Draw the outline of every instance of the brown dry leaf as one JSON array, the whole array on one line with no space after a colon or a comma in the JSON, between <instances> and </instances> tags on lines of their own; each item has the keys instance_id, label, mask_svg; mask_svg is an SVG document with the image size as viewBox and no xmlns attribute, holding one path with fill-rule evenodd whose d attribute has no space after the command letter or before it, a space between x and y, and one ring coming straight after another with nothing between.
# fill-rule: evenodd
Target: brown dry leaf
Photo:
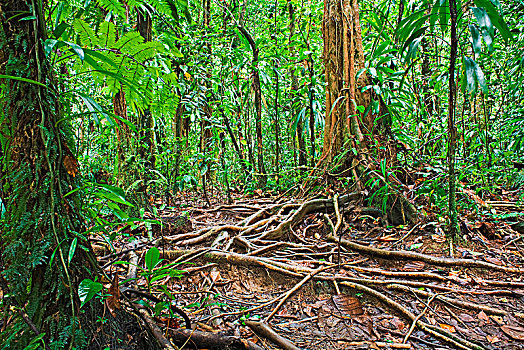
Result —
<instances>
[{"instance_id":1,"label":"brown dry leaf","mask_svg":"<svg viewBox=\"0 0 524 350\"><path fill-rule=\"evenodd\" d=\"M63 159L63 164L68 174L74 177L76 176L79 170L78 169L78 162L75 157L71 154L66 154Z\"/></svg>"},{"instance_id":2,"label":"brown dry leaf","mask_svg":"<svg viewBox=\"0 0 524 350\"><path fill-rule=\"evenodd\" d=\"M494 315L490 315L490 318L494 320L498 325L502 325L504 324L503 317Z\"/></svg>"},{"instance_id":3,"label":"brown dry leaf","mask_svg":"<svg viewBox=\"0 0 524 350\"><path fill-rule=\"evenodd\" d=\"M404 327L405 329L405 324L400 318L396 317L395 317L391 320L391 324L395 326L399 331L403 331Z\"/></svg>"},{"instance_id":4,"label":"brown dry leaf","mask_svg":"<svg viewBox=\"0 0 524 350\"><path fill-rule=\"evenodd\" d=\"M378 240L378 241L383 242L390 242L395 241L397 240L396 235L397 234L391 234L383 237L379 237Z\"/></svg>"},{"instance_id":5,"label":"brown dry leaf","mask_svg":"<svg viewBox=\"0 0 524 350\"><path fill-rule=\"evenodd\" d=\"M455 333L456 331L455 327L451 325L443 324L439 324L439 325L441 328L446 330L452 333Z\"/></svg>"},{"instance_id":6,"label":"brown dry leaf","mask_svg":"<svg viewBox=\"0 0 524 350\"><path fill-rule=\"evenodd\" d=\"M121 308L120 301L121 296L120 294L118 273L115 273L111 286L108 291L109 296L106 300L106 305L113 316L116 317L116 315L114 311L115 309L119 309Z\"/></svg>"},{"instance_id":7,"label":"brown dry leaf","mask_svg":"<svg viewBox=\"0 0 524 350\"><path fill-rule=\"evenodd\" d=\"M481 205L482 206L486 207L487 205L473 190L465 188L461 188L458 190L466 194L477 203Z\"/></svg>"},{"instance_id":8,"label":"brown dry leaf","mask_svg":"<svg viewBox=\"0 0 524 350\"><path fill-rule=\"evenodd\" d=\"M439 323L440 328L447 330L448 332L455 333L457 330L452 326L448 324L443 323Z\"/></svg>"},{"instance_id":9,"label":"brown dry leaf","mask_svg":"<svg viewBox=\"0 0 524 350\"><path fill-rule=\"evenodd\" d=\"M346 313L352 316L355 316L364 314L364 311L360 302L357 298L350 296L346 294L333 295L332 299L335 305L339 311Z\"/></svg>"},{"instance_id":10,"label":"brown dry leaf","mask_svg":"<svg viewBox=\"0 0 524 350\"><path fill-rule=\"evenodd\" d=\"M485 260L493 264L501 266L503 265L502 261L496 258L489 257L485 257Z\"/></svg>"},{"instance_id":11,"label":"brown dry leaf","mask_svg":"<svg viewBox=\"0 0 524 350\"><path fill-rule=\"evenodd\" d=\"M459 315L460 320L462 320L464 322L474 322L475 320L472 316L468 314L463 313Z\"/></svg>"},{"instance_id":12,"label":"brown dry leaf","mask_svg":"<svg viewBox=\"0 0 524 350\"><path fill-rule=\"evenodd\" d=\"M496 336L494 336L486 335L486 339L491 343L492 343L492 344L500 341L500 339Z\"/></svg>"},{"instance_id":13,"label":"brown dry leaf","mask_svg":"<svg viewBox=\"0 0 524 350\"><path fill-rule=\"evenodd\" d=\"M446 241L446 237L444 235L434 234L432 235L431 236L432 240L438 243L442 243Z\"/></svg>"},{"instance_id":14,"label":"brown dry leaf","mask_svg":"<svg viewBox=\"0 0 524 350\"><path fill-rule=\"evenodd\" d=\"M220 280L220 272L218 271L211 271L210 274L211 279L214 284L217 280Z\"/></svg>"},{"instance_id":15,"label":"brown dry leaf","mask_svg":"<svg viewBox=\"0 0 524 350\"><path fill-rule=\"evenodd\" d=\"M489 320L489 318L484 311L480 311L478 315L478 318L481 320L488 322Z\"/></svg>"},{"instance_id":16,"label":"brown dry leaf","mask_svg":"<svg viewBox=\"0 0 524 350\"><path fill-rule=\"evenodd\" d=\"M515 326L508 326L506 325L501 327L501 330L507 335L511 338L515 340L524 341L524 328Z\"/></svg>"},{"instance_id":17,"label":"brown dry leaf","mask_svg":"<svg viewBox=\"0 0 524 350\"><path fill-rule=\"evenodd\" d=\"M410 272L417 271L421 271L424 269L425 265L425 263L421 261L415 261L405 264L402 270L405 271L412 271Z\"/></svg>"}]
</instances>

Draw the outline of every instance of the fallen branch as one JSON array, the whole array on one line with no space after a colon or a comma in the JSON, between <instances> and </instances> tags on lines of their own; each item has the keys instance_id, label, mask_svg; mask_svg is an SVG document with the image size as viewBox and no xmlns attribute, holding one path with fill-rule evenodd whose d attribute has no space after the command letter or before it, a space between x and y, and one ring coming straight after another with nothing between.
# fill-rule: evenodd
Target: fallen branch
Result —
<instances>
[{"instance_id":1,"label":"fallen branch","mask_svg":"<svg viewBox=\"0 0 524 350\"><path fill-rule=\"evenodd\" d=\"M218 350L227 349L236 350L263 350L263 348L251 342L236 336L230 336L219 333L196 331L184 329L176 329L169 332L174 343L178 346L188 345L188 348Z\"/></svg>"},{"instance_id":2,"label":"fallen branch","mask_svg":"<svg viewBox=\"0 0 524 350\"><path fill-rule=\"evenodd\" d=\"M281 348L287 350L302 350L295 345L290 341L286 338L283 337L274 331L268 324L263 322L250 320L246 320L245 323L255 334L262 338L268 339Z\"/></svg>"}]
</instances>

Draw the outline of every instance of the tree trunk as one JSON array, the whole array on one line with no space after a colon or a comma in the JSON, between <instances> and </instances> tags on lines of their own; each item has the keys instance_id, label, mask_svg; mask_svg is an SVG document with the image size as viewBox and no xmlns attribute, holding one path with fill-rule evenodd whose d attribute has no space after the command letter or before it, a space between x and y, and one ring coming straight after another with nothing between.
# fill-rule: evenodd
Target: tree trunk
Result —
<instances>
[{"instance_id":1,"label":"tree trunk","mask_svg":"<svg viewBox=\"0 0 524 350\"><path fill-rule=\"evenodd\" d=\"M460 230L458 226L458 218L456 202L456 189L455 166L456 131L455 122L455 101L456 97L455 74L455 65L457 53L458 40L456 31L457 21L457 17L456 0L450 0L449 4L451 24L451 48L450 55L449 78L449 90L448 113L448 170L449 168L448 177L448 196L449 204L448 202L449 229L449 236L456 239Z\"/></svg>"},{"instance_id":2,"label":"tree trunk","mask_svg":"<svg viewBox=\"0 0 524 350\"><path fill-rule=\"evenodd\" d=\"M252 72L251 72L253 79L252 86L254 94L255 112L256 110L255 119L257 146L257 162L259 175L258 184L259 188L263 188L266 186L267 178L264 164L263 155L262 119L262 103L260 79L258 63L259 61L259 50L252 36L247 31L244 26L239 24L238 27L239 30L249 43L251 48L253 57L252 60Z\"/></svg>"},{"instance_id":3,"label":"tree trunk","mask_svg":"<svg viewBox=\"0 0 524 350\"><path fill-rule=\"evenodd\" d=\"M96 338L96 348L108 347L111 341L127 340L135 337L109 331L111 315L106 315L107 324L98 329L97 316L103 316L103 305L94 299L80 310L79 285L84 278L96 279L101 273L85 235L84 219L81 215L81 191L70 191L79 188L78 163L74 154L72 127L68 118L64 118L52 69L46 59L43 46L46 38L43 11L37 1L1 0L0 5L0 73L14 78L0 79L5 94L0 101L0 107L3 112L0 116L2 151L2 166L0 170L0 196L5 209L0 225L0 271L0 285L3 295L3 309L6 314L4 330L0 335L0 343L6 348L24 349L37 335L43 335L46 349L85 348ZM132 341L139 348L156 347L136 339ZM15 78L32 80L22 81Z\"/></svg>"},{"instance_id":4,"label":"tree trunk","mask_svg":"<svg viewBox=\"0 0 524 350\"><path fill-rule=\"evenodd\" d=\"M360 89L364 86L368 85L369 79L365 71L360 75L358 83L356 79L356 72L363 67L364 59L359 19L359 10L357 0L325 0L323 27L324 49L324 60L326 79L326 103L325 134L323 148L323 156L329 163L342 150L345 140L352 139L353 145L360 144L364 147L364 138L361 128L366 126L360 123L359 119L366 124L374 119L369 111L366 115L357 111L356 106L368 107L371 101L370 89L361 94Z\"/></svg>"},{"instance_id":5,"label":"tree trunk","mask_svg":"<svg viewBox=\"0 0 524 350\"><path fill-rule=\"evenodd\" d=\"M291 92L292 96L291 115L298 119L296 122L296 130L295 134L298 142L298 162L299 166L306 166L306 147L304 137L304 125L303 118L298 118L296 107L298 90L299 89L298 82L298 78L295 71L295 67L293 65L290 70L291 78ZM295 34L295 8L292 1L288 0L289 22L289 50L291 59L296 64L296 51L292 39Z\"/></svg>"},{"instance_id":6,"label":"tree trunk","mask_svg":"<svg viewBox=\"0 0 524 350\"><path fill-rule=\"evenodd\" d=\"M357 0L326 0L324 4L323 30L324 46L324 60L326 79L326 112L322 162L332 165L333 161L344 151L345 155L334 165L342 174L349 170L361 188L369 180L379 180L382 188L383 204L387 204L388 217L392 223L400 223L414 220L415 208L394 188L390 174L386 171L396 165L396 146L389 141L390 131L389 119L384 117L388 109L380 99L372 103L372 90L361 91L363 87L370 85L371 81L365 71L356 79L357 72L364 67L364 55L359 17L359 8ZM353 148L354 152L346 152ZM376 169L387 169L382 171Z\"/></svg>"},{"instance_id":7,"label":"tree trunk","mask_svg":"<svg viewBox=\"0 0 524 350\"><path fill-rule=\"evenodd\" d=\"M145 143L145 147L139 147L139 153L144 163L146 170L155 169L156 157L155 158L156 151L155 136L154 138L155 121L149 107L146 107L143 111L139 111L139 125L141 129L141 135ZM140 8L137 8L137 30L144 39L144 42L150 42L152 39L152 19L149 13Z\"/></svg>"}]
</instances>

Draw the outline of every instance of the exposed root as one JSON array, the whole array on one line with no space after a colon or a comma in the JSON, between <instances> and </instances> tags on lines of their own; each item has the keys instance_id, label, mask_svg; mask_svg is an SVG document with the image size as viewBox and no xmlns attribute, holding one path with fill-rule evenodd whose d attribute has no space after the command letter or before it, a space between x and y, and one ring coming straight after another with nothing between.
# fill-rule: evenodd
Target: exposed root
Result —
<instances>
[{"instance_id":1,"label":"exposed root","mask_svg":"<svg viewBox=\"0 0 524 350\"><path fill-rule=\"evenodd\" d=\"M478 268L483 268L511 273L524 273L524 269L515 268L496 265L488 262L466 259L442 258L409 251L390 251L363 245L346 240L341 240L341 244L345 247L362 253L369 254L378 257L392 259L402 259L422 261L440 266L456 266ZM328 237L328 241L333 242L337 242L338 238L332 235Z\"/></svg>"}]
</instances>

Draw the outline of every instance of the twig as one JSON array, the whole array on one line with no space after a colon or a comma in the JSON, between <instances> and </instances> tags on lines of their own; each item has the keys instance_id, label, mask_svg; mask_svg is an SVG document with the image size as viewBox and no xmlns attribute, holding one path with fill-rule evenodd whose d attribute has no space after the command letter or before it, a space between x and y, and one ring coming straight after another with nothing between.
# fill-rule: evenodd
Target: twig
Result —
<instances>
[{"instance_id":1,"label":"twig","mask_svg":"<svg viewBox=\"0 0 524 350\"><path fill-rule=\"evenodd\" d=\"M292 294L296 291L301 287L315 275L321 272L332 268L336 265L329 265L331 266L327 266L316 269L305 277L297 284L285 294L278 304L266 319L265 322L269 322L278 311L283 304L284 304L291 294Z\"/></svg>"},{"instance_id":2,"label":"twig","mask_svg":"<svg viewBox=\"0 0 524 350\"><path fill-rule=\"evenodd\" d=\"M427 304L423 311L418 315L416 317L412 322L412 323L409 329L404 338L402 343L407 343L408 340L414 330L417 323L420 319L427 311L429 308L429 306L434 299L437 295L436 293L435 295L431 296L427 303Z\"/></svg>"},{"instance_id":3,"label":"twig","mask_svg":"<svg viewBox=\"0 0 524 350\"><path fill-rule=\"evenodd\" d=\"M276 333L268 324L263 322L250 320L246 320L245 323L252 331L260 337L268 339L280 347L286 350L301 350L296 346L289 340Z\"/></svg>"}]
</instances>

